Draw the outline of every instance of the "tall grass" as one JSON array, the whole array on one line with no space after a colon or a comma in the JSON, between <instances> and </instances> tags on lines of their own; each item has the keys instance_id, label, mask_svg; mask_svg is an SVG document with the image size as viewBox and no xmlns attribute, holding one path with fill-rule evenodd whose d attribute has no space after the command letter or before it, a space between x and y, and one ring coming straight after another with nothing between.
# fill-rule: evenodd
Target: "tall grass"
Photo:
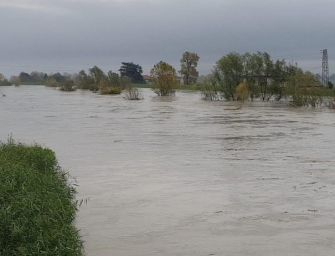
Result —
<instances>
[{"instance_id":1,"label":"tall grass","mask_svg":"<svg viewBox=\"0 0 335 256\"><path fill-rule=\"evenodd\" d=\"M11 140L4 144L0 144L0 256L25 255L62 255L75 256L83 255L83 246L78 230L74 224L76 213L79 205L75 199L76 192L73 185L69 184L67 175L58 165L54 152L50 150L36 145L32 146L28 146L21 144L16 144Z\"/></svg>"}]
</instances>

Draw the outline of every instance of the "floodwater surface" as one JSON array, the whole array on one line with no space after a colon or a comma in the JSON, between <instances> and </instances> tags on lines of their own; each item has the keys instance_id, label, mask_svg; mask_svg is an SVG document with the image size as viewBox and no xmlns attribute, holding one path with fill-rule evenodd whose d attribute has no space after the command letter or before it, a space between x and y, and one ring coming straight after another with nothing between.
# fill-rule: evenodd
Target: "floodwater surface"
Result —
<instances>
[{"instance_id":1,"label":"floodwater surface","mask_svg":"<svg viewBox=\"0 0 335 256\"><path fill-rule=\"evenodd\" d=\"M56 152L61 166L69 171L79 185L79 199L85 199L86 203L80 209L77 224L81 231L88 256L152 256L156 255L171 256L247 255L252 256L313 256L333 256L335 249L335 112L288 108L279 104L251 104L240 109L233 104L208 102L202 101L198 93L178 92L175 98L158 98L148 89L141 90L145 99L141 101L128 101L119 96L106 96L80 91L67 93L40 86L0 88L6 97L0 97L0 139L5 140L11 134L16 140L29 143L35 142L51 148Z\"/></svg>"}]
</instances>

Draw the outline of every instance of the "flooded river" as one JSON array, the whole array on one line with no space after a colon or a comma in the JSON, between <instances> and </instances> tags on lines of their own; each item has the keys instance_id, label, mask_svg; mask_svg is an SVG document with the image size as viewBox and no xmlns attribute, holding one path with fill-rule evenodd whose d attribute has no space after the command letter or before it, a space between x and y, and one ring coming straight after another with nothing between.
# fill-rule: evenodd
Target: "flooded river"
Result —
<instances>
[{"instance_id":1,"label":"flooded river","mask_svg":"<svg viewBox=\"0 0 335 256\"><path fill-rule=\"evenodd\" d=\"M81 207L77 224L81 231L88 256L155 256L207 256L211 255L292 256L327 256L335 254L335 110L319 111L288 108L280 105L254 104L238 109L232 104L201 101L199 94L178 92L175 98L158 99L149 89L143 89L144 101L126 101L120 96L104 96L82 91L67 93L40 86L0 88L0 91L8 96L0 98L0 139L5 141L10 133L17 140L30 143L36 142L55 150L61 165L76 179L79 185L79 198L87 199L87 203Z\"/></svg>"}]
</instances>

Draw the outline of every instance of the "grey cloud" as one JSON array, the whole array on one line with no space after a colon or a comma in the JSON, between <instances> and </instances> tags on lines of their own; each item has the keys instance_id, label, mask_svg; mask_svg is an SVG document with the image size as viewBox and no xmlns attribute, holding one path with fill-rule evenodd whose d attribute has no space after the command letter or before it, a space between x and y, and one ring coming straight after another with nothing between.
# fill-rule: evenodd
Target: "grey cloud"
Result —
<instances>
[{"instance_id":1,"label":"grey cloud","mask_svg":"<svg viewBox=\"0 0 335 256\"><path fill-rule=\"evenodd\" d=\"M152 65L163 59L177 66L182 52L186 50L197 51L201 57L200 69L202 73L207 73L218 58L231 51L267 51L275 57L299 62L304 67L317 72L320 65L320 49L328 47L331 59L331 67L335 69L332 54L335 50L335 37L332 32L335 17L332 11L335 7L335 2L327 0L317 1L287 0L281 1L257 0L253 1L231 0L178 0L102 0L98 1L88 0L49 0L43 1L11 0L11 4L4 4L6 0L0 2L0 26L1 32L0 51L0 72L15 73L22 69L29 71L36 69L48 71L74 71L96 64L106 68L117 69L121 60L133 61L143 65L147 72ZM32 7L28 8L29 2Z\"/></svg>"}]
</instances>

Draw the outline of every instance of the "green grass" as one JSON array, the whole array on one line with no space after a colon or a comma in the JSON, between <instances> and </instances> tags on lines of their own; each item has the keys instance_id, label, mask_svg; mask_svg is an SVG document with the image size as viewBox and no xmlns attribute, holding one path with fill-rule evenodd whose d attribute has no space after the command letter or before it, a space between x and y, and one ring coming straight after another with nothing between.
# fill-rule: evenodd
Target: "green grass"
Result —
<instances>
[{"instance_id":1,"label":"green grass","mask_svg":"<svg viewBox=\"0 0 335 256\"><path fill-rule=\"evenodd\" d=\"M66 255L70 256L77 255L83 255L83 247L79 233L74 224L76 213L79 205L75 199L76 192L73 186L69 185L67 174L59 168L54 152L50 150L36 145L30 146L19 144L9 141L8 143L0 145L0 256L25 255Z\"/></svg>"}]
</instances>

